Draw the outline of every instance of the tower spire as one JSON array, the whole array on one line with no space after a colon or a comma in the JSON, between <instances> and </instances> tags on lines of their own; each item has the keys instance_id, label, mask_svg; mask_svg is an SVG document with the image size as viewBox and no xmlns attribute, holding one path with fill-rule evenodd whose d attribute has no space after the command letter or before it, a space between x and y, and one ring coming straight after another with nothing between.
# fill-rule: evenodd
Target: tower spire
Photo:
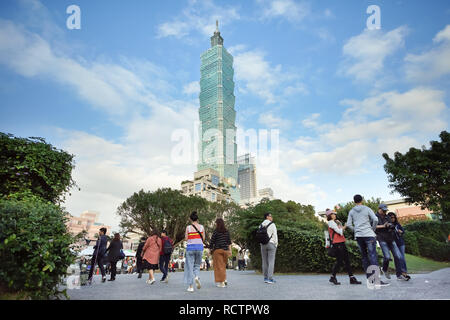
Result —
<instances>
[{"instance_id":1,"label":"tower spire","mask_svg":"<svg viewBox=\"0 0 450 320\"><path fill-rule=\"evenodd\" d=\"M217 45L223 45L223 38L221 37L218 25L218 20L216 20L216 29L213 36L211 38L211 47L213 47Z\"/></svg>"}]
</instances>

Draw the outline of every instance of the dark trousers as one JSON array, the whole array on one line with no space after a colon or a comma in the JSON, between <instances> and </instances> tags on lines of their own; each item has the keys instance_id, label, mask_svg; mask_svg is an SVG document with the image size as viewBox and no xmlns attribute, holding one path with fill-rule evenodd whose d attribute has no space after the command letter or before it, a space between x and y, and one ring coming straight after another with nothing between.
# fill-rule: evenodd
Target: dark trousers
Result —
<instances>
[{"instance_id":1,"label":"dark trousers","mask_svg":"<svg viewBox=\"0 0 450 320\"><path fill-rule=\"evenodd\" d=\"M342 266L345 265L345 268L349 276L353 276L353 274L350 262L347 248L344 241L343 243L338 243L333 245L335 248L337 255L336 257L337 259L332 269L332 274L335 278L336 275L339 271Z\"/></svg>"},{"instance_id":2,"label":"dark trousers","mask_svg":"<svg viewBox=\"0 0 450 320\"><path fill-rule=\"evenodd\" d=\"M362 257L362 262L364 271L366 272L367 278L368 278L372 275L367 273L367 270L369 266L378 266L377 254L376 249L376 241L375 237L358 237L356 238Z\"/></svg>"},{"instance_id":3,"label":"dark trousers","mask_svg":"<svg viewBox=\"0 0 450 320\"><path fill-rule=\"evenodd\" d=\"M136 263L137 273L142 274L143 270L143 262L141 257L139 257L136 259Z\"/></svg>"},{"instance_id":4,"label":"dark trousers","mask_svg":"<svg viewBox=\"0 0 450 320\"><path fill-rule=\"evenodd\" d=\"M111 278L111 279L115 279L116 278L117 270L117 259L116 261L112 261L110 264Z\"/></svg>"},{"instance_id":5,"label":"dark trousers","mask_svg":"<svg viewBox=\"0 0 450 320\"><path fill-rule=\"evenodd\" d=\"M91 279L95 268L95 266L97 263L99 267L103 278L104 276L105 278L105 272L103 264L103 256L97 256L97 258L94 254L91 260L91 266L88 279Z\"/></svg>"},{"instance_id":6,"label":"dark trousers","mask_svg":"<svg viewBox=\"0 0 450 320\"><path fill-rule=\"evenodd\" d=\"M168 268L170 259L170 255L161 255L160 258L159 262L160 270L163 274L163 278L161 279L165 279L167 276L168 272Z\"/></svg>"}]
</instances>

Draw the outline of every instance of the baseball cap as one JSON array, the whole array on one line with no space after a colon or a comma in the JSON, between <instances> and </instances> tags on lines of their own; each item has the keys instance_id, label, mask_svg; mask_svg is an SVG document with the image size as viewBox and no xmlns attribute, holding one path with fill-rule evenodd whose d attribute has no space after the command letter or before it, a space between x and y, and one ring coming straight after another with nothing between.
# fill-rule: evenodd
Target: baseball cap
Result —
<instances>
[{"instance_id":1,"label":"baseball cap","mask_svg":"<svg viewBox=\"0 0 450 320\"><path fill-rule=\"evenodd\" d=\"M382 204L384 203L380 204L378 208L383 210L384 211L388 211L388 207L384 204Z\"/></svg>"}]
</instances>

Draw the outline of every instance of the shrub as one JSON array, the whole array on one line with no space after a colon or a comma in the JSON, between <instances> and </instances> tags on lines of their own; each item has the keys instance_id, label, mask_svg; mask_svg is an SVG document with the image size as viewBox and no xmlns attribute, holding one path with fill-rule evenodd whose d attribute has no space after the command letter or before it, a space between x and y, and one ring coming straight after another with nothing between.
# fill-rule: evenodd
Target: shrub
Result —
<instances>
[{"instance_id":1,"label":"shrub","mask_svg":"<svg viewBox=\"0 0 450 320\"><path fill-rule=\"evenodd\" d=\"M450 244L445 243L436 241L428 237L425 237L419 234L417 237L418 245L419 245L420 255L426 257L439 261L450 261Z\"/></svg>"},{"instance_id":2,"label":"shrub","mask_svg":"<svg viewBox=\"0 0 450 320\"><path fill-rule=\"evenodd\" d=\"M325 241L323 233L295 229L290 226L277 226L279 244L277 250L275 264L275 271L280 272L330 272L335 259L328 256L325 247ZM361 261L361 256L356 242L352 241L348 241L347 246L349 253L351 264L354 270L362 270ZM261 257L260 246L253 234L252 239L248 242L252 260L252 266L261 271Z\"/></svg>"},{"instance_id":3,"label":"shrub","mask_svg":"<svg viewBox=\"0 0 450 320\"><path fill-rule=\"evenodd\" d=\"M404 226L405 232L406 230L405 236L408 232L413 231L418 232L421 236L427 237L439 242L446 242L447 238L450 233L450 222L430 221L417 221L412 223L411 223Z\"/></svg>"},{"instance_id":4,"label":"shrub","mask_svg":"<svg viewBox=\"0 0 450 320\"><path fill-rule=\"evenodd\" d=\"M2 259L0 266L0 290L15 293L20 292L33 299L46 299L54 297L59 298L60 293L66 295L65 291L59 291L58 286L62 277L66 275L67 268L75 259L75 255L71 252L69 246L77 240L67 232L65 214L60 207L37 197L30 195L20 200L13 197L0 199L0 255Z\"/></svg>"},{"instance_id":5,"label":"shrub","mask_svg":"<svg viewBox=\"0 0 450 320\"><path fill-rule=\"evenodd\" d=\"M420 254L419 246L417 238L418 233L415 231L408 231L403 236L405 244L405 249L406 253L414 255L419 256Z\"/></svg>"}]
</instances>

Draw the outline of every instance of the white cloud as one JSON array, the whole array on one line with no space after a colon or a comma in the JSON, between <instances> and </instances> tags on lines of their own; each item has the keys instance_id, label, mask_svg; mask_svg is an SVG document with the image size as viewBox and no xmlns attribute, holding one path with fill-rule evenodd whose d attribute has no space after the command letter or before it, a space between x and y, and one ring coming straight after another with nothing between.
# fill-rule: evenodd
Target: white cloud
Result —
<instances>
[{"instance_id":1,"label":"white cloud","mask_svg":"<svg viewBox=\"0 0 450 320\"><path fill-rule=\"evenodd\" d=\"M271 113L262 113L259 117L258 121L262 124L270 128L279 128L286 129L290 127L291 123L289 120L279 117L275 116Z\"/></svg>"},{"instance_id":2,"label":"white cloud","mask_svg":"<svg viewBox=\"0 0 450 320\"><path fill-rule=\"evenodd\" d=\"M426 83L440 78L449 74L450 74L450 25L447 25L444 29L437 33L433 39L434 47L427 51L421 54L408 54L405 58L406 66L405 64L406 72L406 76L408 80L421 83Z\"/></svg>"},{"instance_id":3,"label":"white cloud","mask_svg":"<svg viewBox=\"0 0 450 320\"><path fill-rule=\"evenodd\" d=\"M304 18L310 14L310 6L305 2L301 2L290 0L263 0L257 2L263 7L262 16L263 19L282 18L286 19L290 22L301 22Z\"/></svg>"},{"instance_id":4,"label":"white cloud","mask_svg":"<svg viewBox=\"0 0 450 320\"><path fill-rule=\"evenodd\" d=\"M318 113L314 113L309 117L303 120L302 121L303 126L304 126L307 128L315 128L319 125L317 121L317 120L320 116L320 114Z\"/></svg>"},{"instance_id":5,"label":"white cloud","mask_svg":"<svg viewBox=\"0 0 450 320\"><path fill-rule=\"evenodd\" d=\"M343 104L349 106L344 113L342 119L336 123L323 123L319 127L315 121L318 117L317 113L303 121L303 125L316 129L317 137L301 137L289 145L292 155L288 158L293 159L292 164L295 168L308 170L315 173L324 172L331 172L341 174L353 174L366 171L367 167L376 159L380 159L382 153L386 152L391 155L396 151L403 152L414 146L419 147L425 143L429 137L437 136L441 130L445 130L447 126L445 115L449 112L444 100L444 92L427 88L418 87L402 93L394 91L382 93L362 100L343 100ZM321 128L326 128L325 132Z\"/></svg>"},{"instance_id":6,"label":"white cloud","mask_svg":"<svg viewBox=\"0 0 450 320\"><path fill-rule=\"evenodd\" d=\"M345 61L340 69L340 73L352 77L358 81L368 82L373 80L378 76L383 74L385 59L397 51L404 46L404 40L409 30L404 25L391 31L387 32L380 30L370 30L366 29L360 34L349 39L345 44L343 48L343 53L345 57Z\"/></svg>"},{"instance_id":7,"label":"white cloud","mask_svg":"<svg viewBox=\"0 0 450 320\"><path fill-rule=\"evenodd\" d=\"M190 95L197 94L198 95L200 91L200 85L198 81L194 81L187 84L183 87L183 93L188 94L186 95Z\"/></svg>"},{"instance_id":8,"label":"white cloud","mask_svg":"<svg viewBox=\"0 0 450 320\"><path fill-rule=\"evenodd\" d=\"M216 28L216 20L219 20L219 27L229 24L236 20L240 19L237 7L231 7L220 6L216 4L211 0L205 0L201 1L190 1L187 7L173 20L160 24L157 28L157 37L161 38L173 36L177 38L183 38L190 34L194 31L199 32L203 35L211 36Z\"/></svg>"},{"instance_id":9,"label":"white cloud","mask_svg":"<svg viewBox=\"0 0 450 320\"><path fill-rule=\"evenodd\" d=\"M265 104L272 104L280 101L283 94L288 95L298 93L307 94L307 90L304 85L305 84L298 83L293 86L289 86L285 88L283 93L279 92L284 85L289 81L295 80L297 76L283 71L281 65L272 66L266 59L264 52L257 50L252 50L250 51L238 51L234 58L234 66L236 77L236 81L242 83L244 85L243 92L249 92L264 100Z\"/></svg>"}]
</instances>

